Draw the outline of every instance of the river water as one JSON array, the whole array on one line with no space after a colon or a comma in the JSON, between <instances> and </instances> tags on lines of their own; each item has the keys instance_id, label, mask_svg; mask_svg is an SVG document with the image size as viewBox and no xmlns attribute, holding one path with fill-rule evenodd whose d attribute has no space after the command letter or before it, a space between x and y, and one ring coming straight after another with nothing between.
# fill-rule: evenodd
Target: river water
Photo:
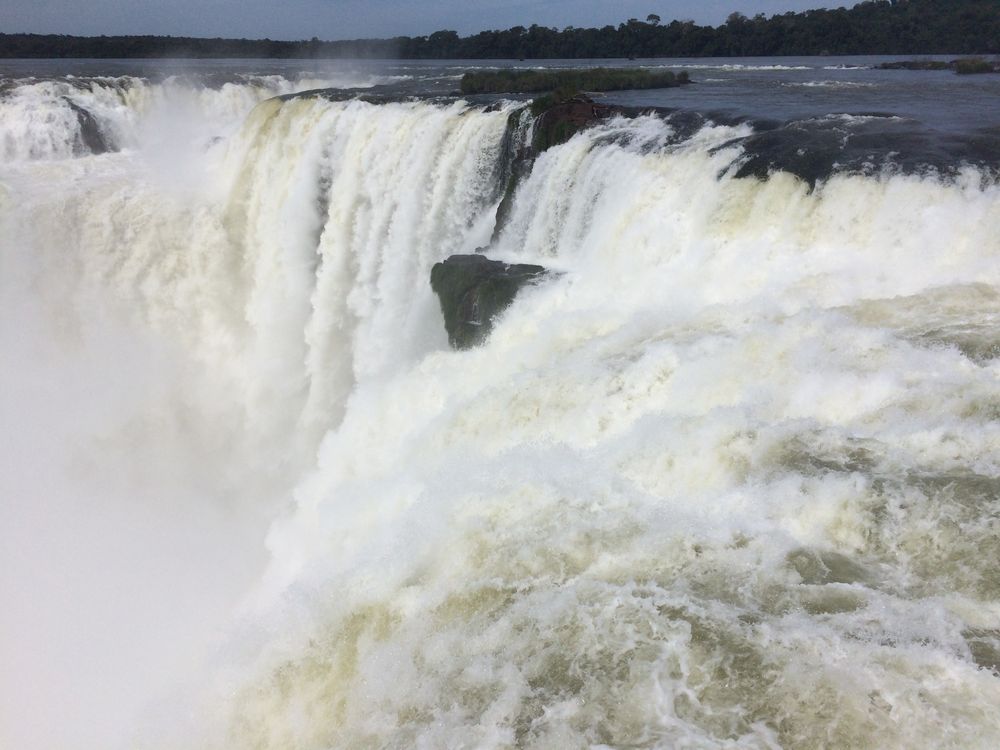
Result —
<instances>
[{"instance_id":1,"label":"river water","mask_svg":"<svg viewBox=\"0 0 1000 750\"><path fill-rule=\"evenodd\" d=\"M880 57L628 61L690 72L690 87L601 96L629 109L542 153L519 184L505 225L494 227L511 150L531 137L521 101L455 96L461 71L510 62L8 61L0 63L0 616L0 745L21 748L860 748L995 748L1000 742L1000 186L1000 77L873 70ZM481 348L451 351L428 277L434 262L484 247L491 258L540 264L557 273L521 293Z\"/></svg>"}]
</instances>

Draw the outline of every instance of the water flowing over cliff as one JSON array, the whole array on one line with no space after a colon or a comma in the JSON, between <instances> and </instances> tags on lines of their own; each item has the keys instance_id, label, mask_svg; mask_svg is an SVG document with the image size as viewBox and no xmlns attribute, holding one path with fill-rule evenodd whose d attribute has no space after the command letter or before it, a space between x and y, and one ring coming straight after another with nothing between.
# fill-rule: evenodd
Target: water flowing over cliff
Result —
<instances>
[{"instance_id":1,"label":"water flowing over cliff","mask_svg":"<svg viewBox=\"0 0 1000 750\"><path fill-rule=\"evenodd\" d=\"M3 100L1 203L5 267L20 270L43 320L88 320L93 299L167 347L182 365L186 415L215 444L237 507L246 488L266 484L267 557L206 667L184 746L284 748L375 747L838 747L995 746L1000 740L1000 535L1000 186L971 146L943 170L940 148L925 161L852 157L804 180L795 168L751 170L764 130L748 120L630 112L611 116L540 153L516 185L502 227L494 223L516 156L531 144L530 118L517 102L331 100L317 95L262 100L285 85L241 86L199 94L198 137L172 152L169 139L142 140L148 85L88 84L86 107L108 149L88 148L73 83L26 83ZM553 273L518 294L481 347L450 350L428 275L436 261L485 247L490 258L542 265ZM813 122L810 132L869 133L874 116ZM25 104L40 86L51 106L43 112Z\"/></svg>"}]
</instances>

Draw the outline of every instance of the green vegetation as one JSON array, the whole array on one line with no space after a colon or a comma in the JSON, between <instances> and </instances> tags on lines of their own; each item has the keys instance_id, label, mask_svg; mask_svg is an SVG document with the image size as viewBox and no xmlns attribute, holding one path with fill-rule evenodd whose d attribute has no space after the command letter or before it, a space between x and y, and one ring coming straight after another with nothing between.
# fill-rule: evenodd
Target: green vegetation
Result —
<instances>
[{"instance_id":1,"label":"green vegetation","mask_svg":"<svg viewBox=\"0 0 1000 750\"><path fill-rule=\"evenodd\" d=\"M533 132L532 145L535 153L539 154L552 147L567 142L577 133L590 124L590 122L561 116L556 111L556 116L541 117Z\"/></svg>"},{"instance_id":2,"label":"green vegetation","mask_svg":"<svg viewBox=\"0 0 1000 750\"><path fill-rule=\"evenodd\" d=\"M674 87L690 82L686 71L678 74L668 71L656 71L640 68L619 69L594 68L590 69L542 70L520 70L478 71L465 73L461 81L462 94L505 93L539 93L559 90L563 99L571 98L570 92L585 90L590 91L607 91Z\"/></svg>"},{"instance_id":3,"label":"green vegetation","mask_svg":"<svg viewBox=\"0 0 1000 750\"><path fill-rule=\"evenodd\" d=\"M488 337L496 318L508 308L522 288L540 282L547 272L544 267L530 264L508 264L478 255L454 255L434 265L430 275L431 287L438 296L451 347L458 349L468 349L480 344Z\"/></svg>"},{"instance_id":4,"label":"green vegetation","mask_svg":"<svg viewBox=\"0 0 1000 750\"><path fill-rule=\"evenodd\" d=\"M994 64L980 58L966 58L968 59L956 60L954 66L957 73L961 75L991 73L1000 72L1000 65Z\"/></svg>"},{"instance_id":5,"label":"green vegetation","mask_svg":"<svg viewBox=\"0 0 1000 750\"><path fill-rule=\"evenodd\" d=\"M981 58L965 58L948 61L936 61L920 60L898 61L883 63L877 66L878 69L889 70L947 71L952 70L961 75L1000 72L1000 62L990 62Z\"/></svg>"},{"instance_id":6,"label":"green vegetation","mask_svg":"<svg viewBox=\"0 0 1000 750\"><path fill-rule=\"evenodd\" d=\"M653 13L643 21L632 18L616 27L555 29L536 25L484 31L464 38L452 30L439 30L427 36L335 41L295 41L173 38L148 36L114 37L76 37L60 35L0 34L0 57L90 57L94 58L187 57L456 59L587 58L892 54L897 55L944 54L980 55L1000 53L1000 3L995 0L866 0L849 8L820 9L772 16L733 14L719 27L701 26L685 19L664 23ZM319 17L316 24L328 24L328 19Z\"/></svg>"},{"instance_id":7,"label":"green vegetation","mask_svg":"<svg viewBox=\"0 0 1000 750\"><path fill-rule=\"evenodd\" d=\"M884 70L907 70L930 71L951 70L953 66L952 62L920 60L911 60L909 61L896 61L883 63L875 67Z\"/></svg>"},{"instance_id":8,"label":"green vegetation","mask_svg":"<svg viewBox=\"0 0 1000 750\"><path fill-rule=\"evenodd\" d=\"M530 108L531 114L535 117L537 117L557 104L563 103L579 97L581 93L577 88L566 86L561 86L553 91L542 96L536 97L531 101Z\"/></svg>"}]
</instances>

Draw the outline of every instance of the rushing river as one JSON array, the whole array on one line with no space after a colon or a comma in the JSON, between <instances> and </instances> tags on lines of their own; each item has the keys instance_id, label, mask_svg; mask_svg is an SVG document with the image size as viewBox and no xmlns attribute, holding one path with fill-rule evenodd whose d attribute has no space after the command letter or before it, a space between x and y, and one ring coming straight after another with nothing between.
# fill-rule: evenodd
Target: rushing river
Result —
<instances>
[{"instance_id":1,"label":"rushing river","mask_svg":"<svg viewBox=\"0 0 1000 750\"><path fill-rule=\"evenodd\" d=\"M875 70L863 57L629 62L690 71L691 87L602 96L630 108L543 152L520 182L503 226L494 226L512 153L531 136L523 102L454 95L464 63L2 61L0 73L0 746L20 749L128 748L998 748L1000 731L1000 77ZM490 258L543 265L553 273L518 296L481 348L451 351L428 275L436 261L485 247Z\"/></svg>"}]
</instances>

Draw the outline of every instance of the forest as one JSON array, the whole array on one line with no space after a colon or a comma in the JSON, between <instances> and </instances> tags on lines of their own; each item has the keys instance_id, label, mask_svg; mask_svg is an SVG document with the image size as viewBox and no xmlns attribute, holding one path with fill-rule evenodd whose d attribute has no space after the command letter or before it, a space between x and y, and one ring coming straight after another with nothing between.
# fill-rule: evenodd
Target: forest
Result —
<instances>
[{"instance_id":1,"label":"forest","mask_svg":"<svg viewBox=\"0 0 1000 750\"><path fill-rule=\"evenodd\" d=\"M291 41L151 36L116 36L82 37L62 35L0 34L0 58L272 58L491 59L707 57L721 56L987 54L1000 54L1000 2L996 0L866 0L850 8L822 9L773 16L733 14L720 26L702 26L688 20L663 21L657 14L601 28L551 28L535 25L485 31L463 37L454 31L440 30L426 36L328 41Z\"/></svg>"}]
</instances>

